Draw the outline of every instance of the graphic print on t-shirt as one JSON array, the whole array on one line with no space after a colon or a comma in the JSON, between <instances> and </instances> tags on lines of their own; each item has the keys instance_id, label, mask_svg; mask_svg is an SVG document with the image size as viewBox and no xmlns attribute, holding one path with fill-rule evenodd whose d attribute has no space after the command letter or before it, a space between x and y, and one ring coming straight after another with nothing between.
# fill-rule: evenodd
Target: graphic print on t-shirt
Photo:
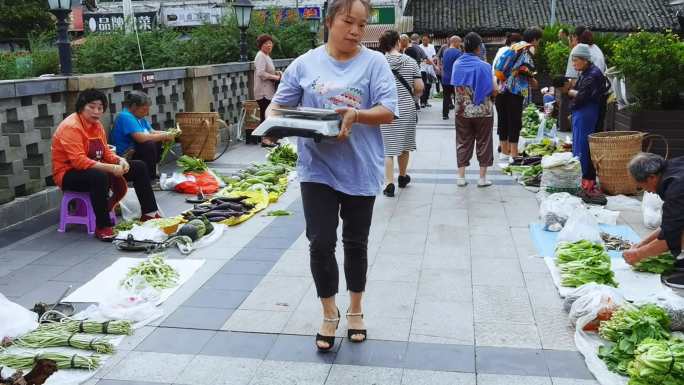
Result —
<instances>
[{"instance_id":1,"label":"graphic print on t-shirt","mask_svg":"<svg viewBox=\"0 0 684 385\"><path fill-rule=\"evenodd\" d=\"M98 161L102 160L104 153L104 144L101 139L97 138L90 138L88 141L88 150L87 154L88 158Z\"/></svg>"},{"instance_id":2,"label":"graphic print on t-shirt","mask_svg":"<svg viewBox=\"0 0 684 385\"><path fill-rule=\"evenodd\" d=\"M325 98L324 104L324 108L331 109L342 107L357 108L357 109L361 107L363 100L363 91L354 87L348 87L333 81L324 82L319 77L312 83L311 87L316 94Z\"/></svg>"}]
</instances>

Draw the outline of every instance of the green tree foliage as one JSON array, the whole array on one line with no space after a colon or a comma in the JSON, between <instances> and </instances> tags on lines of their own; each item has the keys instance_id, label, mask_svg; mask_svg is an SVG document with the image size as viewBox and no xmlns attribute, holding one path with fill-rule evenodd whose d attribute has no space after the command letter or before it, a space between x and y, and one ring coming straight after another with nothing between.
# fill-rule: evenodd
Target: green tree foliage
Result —
<instances>
[{"instance_id":1,"label":"green tree foliage","mask_svg":"<svg viewBox=\"0 0 684 385\"><path fill-rule=\"evenodd\" d=\"M669 109L677 108L679 104L678 94L684 81L684 44L677 35L670 33L665 34L646 32L638 32L618 40L613 47L613 62L619 71L624 75L630 95L636 100L636 108L652 110Z\"/></svg>"},{"instance_id":2,"label":"green tree foliage","mask_svg":"<svg viewBox=\"0 0 684 385\"><path fill-rule=\"evenodd\" d=\"M59 73L59 62L57 50L53 45L54 36L51 34L42 34L37 36L31 36L29 39L29 45L30 51L10 52L6 52L0 53L0 80L5 79L10 79L34 77L44 74Z\"/></svg>"},{"instance_id":3,"label":"green tree foliage","mask_svg":"<svg viewBox=\"0 0 684 385\"><path fill-rule=\"evenodd\" d=\"M565 75L567 63L570 53L570 49L568 45L563 42L558 41L547 45L546 44L544 51L544 58L550 75Z\"/></svg>"},{"instance_id":4,"label":"green tree foliage","mask_svg":"<svg viewBox=\"0 0 684 385\"><path fill-rule=\"evenodd\" d=\"M54 20L48 10L49 8L46 0L0 0L0 37L7 39L27 39L29 35L46 31L54 27Z\"/></svg>"}]
</instances>

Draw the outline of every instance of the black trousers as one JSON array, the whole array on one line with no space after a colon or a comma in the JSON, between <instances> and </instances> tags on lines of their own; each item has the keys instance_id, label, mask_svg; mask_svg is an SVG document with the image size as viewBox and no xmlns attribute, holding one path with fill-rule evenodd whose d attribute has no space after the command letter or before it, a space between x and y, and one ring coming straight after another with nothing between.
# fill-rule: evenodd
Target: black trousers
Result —
<instances>
[{"instance_id":1,"label":"black trousers","mask_svg":"<svg viewBox=\"0 0 684 385\"><path fill-rule=\"evenodd\" d=\"M506 92L497 96L497 99L501 97L501 104L497 104L497 113L499 113L499 106L502 106L503 122L498 120L499 126L503 123L503 127L498 131L499 137L501 141L507 141L510 143L518 143L521 129L522 129L522 118L524 98L523 96L513 94Z\"/></svg>"},{"instance_id":2,"label":"black trousers","mask_svg":"<svg viewBox=\"0 0 684 385\"><path fill-rule=\"evenodd\" d=\"M138 160L143 162L147 168L148 176L151 178L156 178L156 165L160 162L162 153L162 142L147 141L140 143L136 143L134 153L131 160Z\"/></svg>"},{"instance_id":3,"label":"black trousers","mask_svg":"<svg viewBox=\"0 0 684 385\"><path fill-rule=\"evenodd\" d=\"M321 298L327 298L333 296L338 292L339 274L335 253L337 238L337 228L341 217L343 224L344 267L347 289L352 292L363 292L365 288L368 263L367 256L367 247L375 196L352 196L337 191L326 185L318 183L302 182L301 190L306 226L306 234L310 244L310 265L317 291L317 295Z\"/></svg>"},{"instance_id":4,"label":"black trousers","mask_svg":"<svg viewBox=\"0 0 684 385\"><path fill-rule=\"evenodd\" d=\"M428 102L430 94L432 84L429 81L429 77L427 73L428 72L421 72L421 76L425 87L423 93L420 98L421 104L421 106L425 106Z\"/></svg>"},{"instance_id":5,"label":"black trousers","mask_svg":"<svg viewBox=\"0 0 684 385\"><path fill-rule=\"evenodd\" d=\"M112 226L108 212L108 202L112 185L109 174L105 172L92 169L82 170L74 170L72 169L64 175L62 186L64 191L89 192L91 201L96 217L96 227L100 228ZM136 160L131 160L129 173L124 174L124 178L128 181L132 181L141 207L142 214L154 212L158 210L155 197L151 187L150 179L146 166L142 161Z\"/></svg>"},{"instance_id":6,"label":"black trousers","mask_svg":"<svg viewBox=\"0 0 684 385\"><path fill-rule=\"evenodd\" d=\"M449 112L451 108L454 103L453 99L454 95L454 86L450 85L442 84L443 90L444 90L443 94L442 113L443 117L449 117Z\"/></svg>"}]
</instances>

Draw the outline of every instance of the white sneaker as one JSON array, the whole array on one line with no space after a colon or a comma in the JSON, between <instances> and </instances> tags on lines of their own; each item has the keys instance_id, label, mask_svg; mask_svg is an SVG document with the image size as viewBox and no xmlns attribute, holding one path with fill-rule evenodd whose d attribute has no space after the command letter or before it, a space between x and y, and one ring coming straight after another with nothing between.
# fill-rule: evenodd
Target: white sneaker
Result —
<instances>
[{"instance_id":1,"label":"white sneaker","mask_svg":"<svg viewBox=\"0 0 684 385\"><path fill-rule=\"evenodd\" d=\"M468 183L466 179L464 178L457 177L456 180L458 188L459 187L463 187L467 186Z\"/></svg>"},{"instance_id":2,"label":"white sneaker","mask_svg":"<svg viewBox=\"0 0 684 385\"><path fill-rule=\"evenodd\" d=\"M509 156L509 155L501 153L499 153L499 160L506 161L508 161L510 157Z\"/></svg>"},{"instance_id":3,"label":"white sneaker","mask_svg":"<svg viewBox=\"0 0 684 385\"><path fill-rule=\"evenodd\" d=\"M490 180L484 179L480 179L477 185L477 187L481 188L488 187L492 185L492 183Z\"/></svg>"}]
</instances>

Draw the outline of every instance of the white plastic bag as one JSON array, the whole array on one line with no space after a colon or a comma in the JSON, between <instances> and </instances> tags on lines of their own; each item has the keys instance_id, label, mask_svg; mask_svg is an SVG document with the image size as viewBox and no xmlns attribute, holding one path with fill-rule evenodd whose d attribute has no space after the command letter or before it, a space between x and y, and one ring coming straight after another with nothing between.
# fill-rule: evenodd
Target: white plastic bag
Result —
<instances>
[{"instance_id":1,"label":"white plastic bag","mask_svg":"<svg viewBox=\"0 0 684 385\"><path fill-rule=\"evenodd\" d=\"M603 224L612 225L616 225L620 212L616 211L607 210L601 207L595 206L590 206L588 209L591 214L597 219L598 223Z\"/></svg>"},{"instance_id":2,"label":"white plastic bag","mask_svg":"<svg viewBox=\"0 0 684 385\"><path fill-rule=\"evenodd\" d=\"M577 242L581 240L585 240L596 243L603 244L600 228L596 219L587 209L581 208L583 209L578 209L571 215L563 229L560 232L558 236L558 242Z\"/></svg>"},{"instance_id":3,"label":"white plastic bag","mask_svg":"<svg viewBox=\"0 0 684 385\"><path fill-rule=\"evenodd\" d=\"M544 199L540 205L540 217L545 225L544 230L557 232L561 230L571 215L574 211L583 207L582 200L579 198L566 193L555 193Z\"/></svg>"},{"instance_id":4,"label":"white plastic bag","mask_svg":"<svg viewBox=\"0 0 684 385\"><path fill-rule=\"evenodd\" d=\"M141 207L134 188L129 188L123 198L119 203L121 208L122 216L125 221L137 220L142 216Z\"/></svg>"},{"instance_id":5,"label":"white plastic bag","mask_svg":"<svg viewBox=\"0 0 684 385\"><path fill-rule=\"evenodd\" d=\"M156 308L156 303L159 299L161 294L160 291L150 286L143 276L135 275L126 280L126 284L120 286L120 290L103 302L99 303L98 308L102 316L109 320L130 320L136 322L140 322L151 318L161 316L161 310Z\"/></svg>"},{"instance_id":6,"label":"white plastic bag","mask_svg":"<svg viewBox=\"0 0 684 385\"><path fill-rule=\"evenodd\" d=\"M174 191L176 186L181 183L191 180L194 180L194 177L190 176L186 176L185 174L178 172L174 172L170 177L165 173L161 174L160 179L160 189L167 191Z\"/></svg>"},{"instance_id":7,"label":"white plastic bag","mask_svg":"<svg viewBox=\"0 0 684 385\"><path fill-rule=\"evenodd\" d=\"M583 330L597 319L601 313L606 313L610 314L626 301L624 297L616 288L610 286L593 283L588 283L577 288L566 297L565 308L570 302L569 317L571 322L579 329Z\"/></svg>"},{"instance_id":8,"label":"white plastic bag","mask_svg":"<svg viewBox=\"0 0 684 385\"><path fill-rule=\"evenodd\" d=\"M625 196L626 195L618 195L616 196L607 196L607 203L605 208L609 210L621 211L632 210L637 210L641 208L641 203L637 199Z\"/></svg>"},{"instance_id":9,"label":"white plastic bag","mask_svg":"<svg viewBox=\"0 0 684 385\"><path fill-rule=\"evenodd\" d=\"M169 237L160 229L156 227L151 224L144 224L142 225L134 225L130 231L120 231L117 237L119 239L127 239L128 235L132 235L133 239L137 241L143 241L162 242Z\"/></svg>"},{"instance_id":10,"label":"white plastic bag","mask_svg":"<svg viewBox=\"0 0 684 385\"><path fill-rule=\"evenodd\" d=\"M15 338L31 331L38 327L38 315L15 303L9 300L0 292L0 341L6 337Z\"/></svg>"},{"instance_id":11,"label":"white plastic bag","mask_svg":"<svg viewBox=\"0 0 684 385\"><path fill-rule=\"evenodd\" d=\"M645 192L643 196L642 205L643 221L645 226L652 229L658 228L661 224L662 216L662 210L663 202L660 197L656 194L648 192Z\"/></svg>"}]
</instances>

